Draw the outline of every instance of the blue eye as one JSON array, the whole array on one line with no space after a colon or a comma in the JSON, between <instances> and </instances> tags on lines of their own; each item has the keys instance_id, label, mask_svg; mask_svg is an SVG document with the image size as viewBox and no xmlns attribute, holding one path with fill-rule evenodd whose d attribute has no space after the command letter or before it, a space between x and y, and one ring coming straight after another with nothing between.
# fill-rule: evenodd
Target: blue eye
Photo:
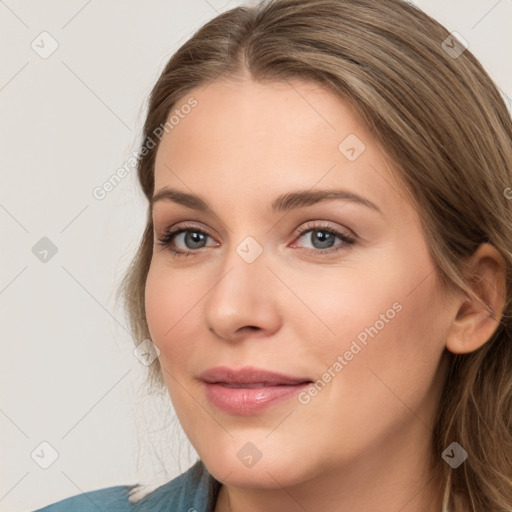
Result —
<instances>
[{"instance_id":1,"label":"blue eye","mask_svg":"<svg viewBox=\"0 0 512 512\"><path fill-rule=\"evenodd\" d=\"M317 255L336 252L354 244L356 240L353 236L338 231L330 227L326 227L322 225L309 224L301 227L297 230L299 234L298 238L305 238L309 233L309 240L314 248L304 248L305 253L313 255ZM208 247L207 242L208 238L212 238L207 232L192 226L183 226L176 229L166 231L158 240L158 244L168 249L175 257L190 256L202 249ZM177 248L177 241L182 244L185 248ZM341 244L335 245L336 239L340 240Z\"/></svg>"},{"instance_id":2,"label":"blue eye","mask_svg":"<svg viewBox=\"0 0 512 512\"><path fill-rule=\"evenodd\" d=\"M158 239L158 243L167 248L176 256L188 256L197 250L205 247L205 241L211 236L204 231L194 228L181 227L177 229L166 231L161 238ZM191 249L191 250L176 249L176 239L183 234L182 243L184 243L186 248Z\"/></svg>"},{"instance_id":3,"label":"blue eye","mask_svg":"<svg viewBox=\"0 0 512 512\"><path fill-rule=\"evenodd\" d=\"M355 243L355 238L347 234L338 231L330 227L328 228L323 226L315 225L311 226L310 225L299 228L299 238L305 238L308 234L309 241L313 248L314 249L306 249L306 253L314 255L317 254L333 253L345 248ZM335 247L336 239L339 239L342 243Z\"/></svg>"}]
</instances>

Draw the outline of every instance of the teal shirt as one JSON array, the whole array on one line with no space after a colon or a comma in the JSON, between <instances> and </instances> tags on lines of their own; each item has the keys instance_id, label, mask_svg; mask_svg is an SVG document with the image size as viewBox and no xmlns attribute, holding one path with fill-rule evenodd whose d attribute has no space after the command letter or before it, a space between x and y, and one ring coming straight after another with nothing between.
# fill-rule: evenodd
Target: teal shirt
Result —
<instances>
[{"instance_id":1,"label":"teal shirt","mask_svg":"<svg viewBox=\"0 0 512 512\"><path fill-rule=\"evenodd\" d=\"M33 512L213 512L221 484L208 472L202 461L198 460L189 470L167 483L159 487L135 504L131 504L128 500L129 491L135 486L130 485L109 487L84 493L67 498L39 509Z\"/></svg>"}]
</instances>

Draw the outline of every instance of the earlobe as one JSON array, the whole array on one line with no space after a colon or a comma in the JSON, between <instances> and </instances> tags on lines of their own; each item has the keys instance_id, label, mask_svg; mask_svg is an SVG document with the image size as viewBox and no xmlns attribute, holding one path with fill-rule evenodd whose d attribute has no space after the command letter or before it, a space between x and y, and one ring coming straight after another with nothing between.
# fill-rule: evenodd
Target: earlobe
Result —
<instances>
[{"instance_id":1,"label":"earlobe","mask_svg":"<svg viewBox=\"0 0 512 512\"><path fill-rule=\"evenodd\" d=\"M485 344L492 336L498 327L503 313L506 293L505 264L504 259L494 246L487 243L481 245L469 259L466 272L466 277L471 289L471 294L460 291L459 304L448 333L446 341L446 347L451 353L461 354L473 352Z\"/></svg>"}]
</instances>

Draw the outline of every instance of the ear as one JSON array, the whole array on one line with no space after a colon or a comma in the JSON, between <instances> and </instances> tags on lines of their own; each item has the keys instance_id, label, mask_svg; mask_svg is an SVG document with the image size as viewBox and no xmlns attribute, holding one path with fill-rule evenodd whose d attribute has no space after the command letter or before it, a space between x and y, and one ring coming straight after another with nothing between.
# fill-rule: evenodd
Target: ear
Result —
<instances>
[{"instance_id":1,"label":"ear","mask_svg":"<svg viewBox=\"0 0 512 512\"><path fill-rule=\"evenodd\" d=\"M467 263L466 277L471 289L471 295L461 291L457 298L459 303L446 340L446 347L450 352L458 354L469 353L483 346L492 336L496 330L502 317L505 302L506 292L505 263L504 259L494 246L484 242L469 259Z\"/></svg>"}]
</instances>

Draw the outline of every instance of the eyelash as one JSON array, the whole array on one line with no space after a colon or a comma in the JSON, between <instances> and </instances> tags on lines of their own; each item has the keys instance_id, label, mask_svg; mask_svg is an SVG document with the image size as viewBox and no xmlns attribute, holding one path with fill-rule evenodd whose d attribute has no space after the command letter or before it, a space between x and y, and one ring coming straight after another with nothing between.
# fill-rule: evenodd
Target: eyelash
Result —
<instances>
[{"instance_id":1,"label":"eyelash","mask_svg":"<svg viewBox=\"0 0 512 512\"><path fill-rule=\"evenodd\" d=\"M335 249L304 249L305 253L311 255L320 255L328 253L332 254L356 243L356 239L353 237L338 231L330 227L319 224L312 223L301 226L297 230L298 233L297 238L301 238L305 233L319 231L333 235L342 240L343 244L341 244ZM208 232L191 225L185 225L175 229L165 231L161 237L157 238L157 243L170 251L174 257L187 257L196 253L201 249L185 251L179 249L173 248L172 244L176 236L184 232L192 232L199 233L212 238Z\"/></svg>"}]
</instances>

